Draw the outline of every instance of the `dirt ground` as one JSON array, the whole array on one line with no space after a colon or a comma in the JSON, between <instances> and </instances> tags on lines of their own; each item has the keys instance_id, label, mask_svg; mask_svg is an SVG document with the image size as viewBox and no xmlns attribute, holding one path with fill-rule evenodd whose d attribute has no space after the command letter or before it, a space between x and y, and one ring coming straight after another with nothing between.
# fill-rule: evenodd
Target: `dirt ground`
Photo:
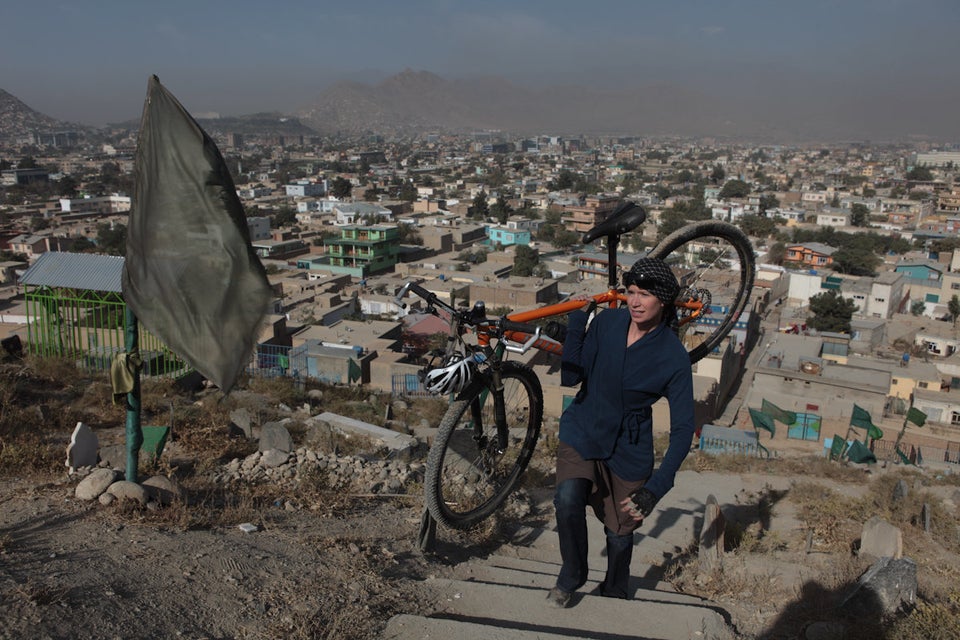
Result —
<instances>
[{"instance_id":1,"label":"dirt ground","mask_svg":"<svg viewBox=\"0 0 960 640\"><path fill-rule=\"evenodd\" d=\"M376 638L395 613L429 614L434 605L422 581L429 576L453 575L459 562L484 555L505 544L510 526L551 526L541 511L523 512L467 533L444 531L436 553L424 555L417 546L423 490L414 483L405 495L374 496L303 482L294 489L267 484L226 487L206 480L212 467L251 452L250 443L225 437L230 407L163 387L146 391L144 410L160 416L176 400L179 438L171 444L164 472L180 479L186 498L160 509L77 501L75 491L79 478L66 474L64 446L74 423L81 418L100 434L116 433L119 408L112 406L104 382L19 364L0 371L0 638L344 638ZM908 476L914 495L936 502L935 519L944 529L924 535L914 515L889 504L893 473L873 472L869 485L859 469L831 478L838 466L797 464L769 483L756 475L788 463L726 462L692 453L687 467L702 473L723 473L729 482L745 482L737 512L750 516L727 524L728 558L722 572L696 572L696 555L675 558L665 565L665 577L681 590L706 597L728 608L742 637L789 637L810 610L849 587L865 564L850 553L863 521L881 511L904 531L904 552L918 562L922 594L930 605L902 627L920 631L885 638L958 637L924 634L924 629L960 629L957 483L937 485L933 474ZM253 414L265 422L278 402L293 405L305 398L282 388L259 390ZM377 398L352 397L337 407L328 390L322 401L326 410L370 411ZM535 463L526 480L542 488L551 484L551 472ZM537 451L549 460L551 441L546 436ZM423 417L430 408L410 407L410 419ZM254 523L258 530L246 533L238 525ZM819 508L811 528L809 509Z\"/></svg>"},{"instance_id":2,"label":"dirt ground","mask_svg":"<svg viewBox=\"0 0 960 640\"><path fill-rule=\"evenodd\" d=\"M260 530L246 534L236 526L191 530L150 522L146 515L77 501L73 496L75 482L50 483L42 487L9 480L0 486L0 613L2 638L325 638L372 637L378 625L395 612L420 612L419 580L435 569L413 548L418 522L414 509L390 500L372 500L339 513L321 513L308 509L288 511L277 505L262 513Z\"/></svg>"}]
</instances>

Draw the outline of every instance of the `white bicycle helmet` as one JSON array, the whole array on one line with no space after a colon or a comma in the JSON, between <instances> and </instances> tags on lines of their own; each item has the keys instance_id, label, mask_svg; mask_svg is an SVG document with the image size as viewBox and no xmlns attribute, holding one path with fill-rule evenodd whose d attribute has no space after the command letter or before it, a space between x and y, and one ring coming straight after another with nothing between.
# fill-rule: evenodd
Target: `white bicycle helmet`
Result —
<instances>
[{"instance_id":1,"label":"white bicycle helmet","mask_svg":"<svg viewBox=\"0 0 960 640\"><path fill-rule=\"evenodd\" d=\"M431 393L442 395L456 394L463 390L471 380L472 371L467 358L461 353L454 353L447 357L441 366L427 371L423 378L424 387Z\"/></svg>"}]
</instances>

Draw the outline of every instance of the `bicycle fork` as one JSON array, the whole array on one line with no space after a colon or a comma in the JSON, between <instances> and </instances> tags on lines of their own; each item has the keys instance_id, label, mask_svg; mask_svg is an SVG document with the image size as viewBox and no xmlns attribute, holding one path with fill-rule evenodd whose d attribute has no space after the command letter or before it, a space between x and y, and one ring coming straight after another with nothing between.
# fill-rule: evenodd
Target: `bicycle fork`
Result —
<instances>
[{"instance_id":1,"label":"bicycle fork","mask_svg":"<svg viewBox=\"0 0 960 640\"><path fill-rule=\"evenodd\" d=\"M487 437L484 432L484 421L482 408L486 401L488 394L493 393L493 417L496 429L496 453L501 455L508 447L509 429L507 423L504 395L504 386L499 371L491 369L490 373L491 385L483 390L471 403L471 411L474 433L473 438L480 450L486 450L488 443Z\"/></svg>"}]
</instances>

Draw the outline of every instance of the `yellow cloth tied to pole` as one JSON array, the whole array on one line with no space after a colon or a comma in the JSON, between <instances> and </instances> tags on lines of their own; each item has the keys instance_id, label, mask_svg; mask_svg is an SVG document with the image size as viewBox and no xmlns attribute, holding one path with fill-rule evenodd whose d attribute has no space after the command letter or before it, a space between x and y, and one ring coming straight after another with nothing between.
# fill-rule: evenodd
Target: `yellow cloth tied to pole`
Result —
<instances>
[{"instance_id":1,"label":"yellow cloth tied to pole","mask_svg":"<svg viewBox=\"0 0 960 640\"><path fill-rule=\"evenodd\" d=\"M123 352L115 355L111 363L110 375L113 392L113 403L123 402L123 396L133 391L136 381L143 364L142 358L139 352L129 353Z\"/></svg>"}]
</instances>

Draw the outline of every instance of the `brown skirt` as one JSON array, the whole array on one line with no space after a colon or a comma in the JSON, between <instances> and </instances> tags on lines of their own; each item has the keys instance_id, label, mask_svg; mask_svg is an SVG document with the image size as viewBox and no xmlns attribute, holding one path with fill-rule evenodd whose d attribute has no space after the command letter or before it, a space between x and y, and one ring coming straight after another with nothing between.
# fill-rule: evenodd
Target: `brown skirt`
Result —
<instances>
[{"instance_id":1,"label":"brown skirt","mask_svg":"<svg viewBox=\"0 0 960 640\"><path fill-rule=\"evenodd\" d=\"M599 460L584 460L574 448L564 442L560 442L557 454L556 480L558 484L563 481L574 478L589 479L594 485L588 501L598 519L603 523L605 527L619 535L626 535L633 532L642 522L635 521L632 516L622 511L619 503L645 484L645 480L629 482L620 478L611 472L605 463Z\"/></svg>"}]
</instances>

